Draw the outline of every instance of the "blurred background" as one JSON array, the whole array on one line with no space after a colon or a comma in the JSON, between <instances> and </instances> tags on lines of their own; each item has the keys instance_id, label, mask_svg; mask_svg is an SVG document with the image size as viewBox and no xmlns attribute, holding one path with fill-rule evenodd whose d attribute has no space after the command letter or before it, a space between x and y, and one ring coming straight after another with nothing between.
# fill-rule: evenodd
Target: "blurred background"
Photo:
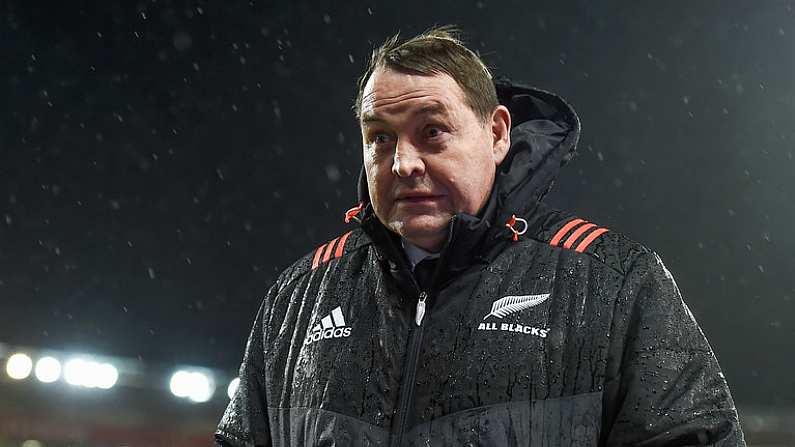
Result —
<instances>
[{"instance_id":1,"label":"blurred background","mask_svg":"<svg viewBox=\"0 0 795 447\"><path fill-rule=\"evenodd\" d=\"M225 405L261 295L285 265L344 231L343 214L354 202L361 154L357 125L350 111L356 79L364 69L371 48L398 30L409 36L435 24L459 24L466 40L498 74L557 92L573 104L584 122L578 157L565 169L547 201L640 241L661 254L716 352L737 403L749 445L795 445L795 204L795 12L791 1L632 2L447 0L432 2L182 1L170 0L75 2L4 0L0 10L0 232L0 447L111 446L207 446Z\"/></svg>"}]
</instances>

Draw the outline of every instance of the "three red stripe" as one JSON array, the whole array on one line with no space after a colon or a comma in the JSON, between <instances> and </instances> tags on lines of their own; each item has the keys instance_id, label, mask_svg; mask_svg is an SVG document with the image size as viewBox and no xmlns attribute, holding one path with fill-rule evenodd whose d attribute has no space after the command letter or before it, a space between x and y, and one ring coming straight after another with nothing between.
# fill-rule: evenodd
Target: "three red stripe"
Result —
<instances>
[{"instance_id":1,"label":"three red stripe","mask_svg":"<svg viewBox=\"0 0 795 447\"><path fill-rule=\"evenodd\" d=\"M343 255L346 242L351 233L350 231L335 239L318 247L315 252L312 261L311 268L316 269L321 263L326 263L331 259L333 254L334 258L339 258ZM336 244L336 250L334 249Z\"/></svg>"},{"instance_id":2,"label":"three red stripe","mask_svg":"<svg viewBox=\"0 0 795 447\"><path fill-rule=\"evenodd\" d=\"M557 232L550 242L551 246L558 246L567 234L577 227L568 237L563 244L563 248L570 249L584 234L591 232L576 246L575 251L582 253L586 250L589 245L600 236L609 230L606 228L597 228L596 224L591 223L579 218L575 218L570 221Z\"/></svg>"}]
</instances>

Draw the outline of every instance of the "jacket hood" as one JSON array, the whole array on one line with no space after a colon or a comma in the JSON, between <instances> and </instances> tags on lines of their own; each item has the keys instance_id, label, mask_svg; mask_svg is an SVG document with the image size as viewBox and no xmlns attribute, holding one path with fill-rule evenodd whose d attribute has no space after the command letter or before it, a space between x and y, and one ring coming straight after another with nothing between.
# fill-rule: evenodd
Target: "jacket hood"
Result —
<instances>
[{"instance_id":1,"label":"jacket hood","mask_svg":"<svg viewBox=\"0 0 795 447\"><path fill-rule=\"evenodd\" d=\"M561 168L573 158L580 133L580 121L572 107L555 94L528 86L515 83L503 77L494 81L499 101L509 109L512 121L511 146L506 157L497 169L494 186L487 203L477 216L459 213L451 221L450 233L445 252L454 252L452 256L444 256L455 261L461 269L470 264L472 254L488 257L489 247L496 249L491 242L482 247L483 242L509 238L513 235L504 225L513 214L528 221L528 233L532 234L532 215L538 204L550 189ZM359 175L358 191L359 200L363 207L362 223L370 235L379 224L371 208L365 173L363 167Z\"/></svg>"},{"instance_id":2,"label":"jacket hood","mask_svg":"<svg viewBox=\"0 0 795 447\"><path fill-rule=\"evenodd\" d=\"M504 223L513 214L528 218L536 203L542 200L551 188L561 169L565 165L574 157L580 134L580 121L573 108L558 96L552 93L531 87L513 83L506 78L500 78L495 83L500 103L508 108L512 117L511 147L505 159L498 168L490 202L495 202L497 222Z\"/></svg>"}]
</instances>

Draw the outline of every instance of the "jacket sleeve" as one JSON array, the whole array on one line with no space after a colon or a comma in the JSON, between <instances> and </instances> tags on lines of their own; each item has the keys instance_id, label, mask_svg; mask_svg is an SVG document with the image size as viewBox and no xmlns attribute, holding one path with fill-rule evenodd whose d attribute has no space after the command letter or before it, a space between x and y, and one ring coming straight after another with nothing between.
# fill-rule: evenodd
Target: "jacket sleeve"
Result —
<instances>
[{"instance_id":1,"label":"jacket sleeve","mask_svg":"<svg viewBox=\"0 0 795 447\"><path fill-rule=\"evenodd\" d=\"M247 342L242 363L239 370L239 385L225 411L215 433L216 447L268 447L272 445L270 435L264 377L265 341L264 324L267 320L265 313L272 294L276 293L273 286L260 307L251 332Z\"/></svg>"},{"instance_id":2,"label":"jacket sleeve","mask_svg":"<svg viewBox=\"0 0 795 447\"><path fill-rule=\"evenodd\" d=\"M602 446L699 446L703 445L746 446L735 407L726 382L711 348L697 323L686 305L672 276L655 253L649 252L639 257L630 269L621 288L614 327L614 342L608 362L608 379L605 386Z\"/></svg>"}]
</instances>

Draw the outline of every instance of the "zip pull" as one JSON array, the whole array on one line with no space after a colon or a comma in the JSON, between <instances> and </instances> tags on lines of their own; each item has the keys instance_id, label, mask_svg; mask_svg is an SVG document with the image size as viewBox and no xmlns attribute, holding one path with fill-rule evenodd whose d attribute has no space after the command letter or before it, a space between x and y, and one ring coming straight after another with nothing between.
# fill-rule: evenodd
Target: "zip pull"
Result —
<instances>
[{"instance_id":1,"label":"zip pull","mask_svg":"<svg viewBox=\"0 0 795 447\"><path fill-rule=\"evenodd\" d=\"M421 324L425 314L426 305L427 293L423 291L420 293L419 298L417 305L415 321L417 326L421 326Z\"/></svg>"}]
</instances>

